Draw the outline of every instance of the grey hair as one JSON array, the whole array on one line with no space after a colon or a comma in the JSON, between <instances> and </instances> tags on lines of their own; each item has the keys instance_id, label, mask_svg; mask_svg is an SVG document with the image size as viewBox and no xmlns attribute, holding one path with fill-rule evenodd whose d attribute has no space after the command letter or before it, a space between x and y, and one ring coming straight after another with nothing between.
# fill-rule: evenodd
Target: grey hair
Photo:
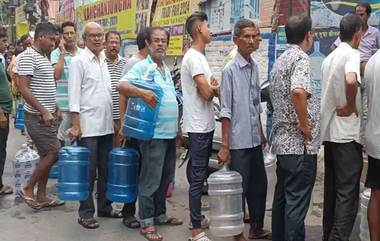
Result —
<instances>
[{"instance_id":1,"label":"grey hair","mask_svg":"<svg viewBox=\"0 0 380 241\"><path fill-rule=\"evenodd\" d=\"M254 22L250 20L246 19L241 19L237 21L234 26L234 36L240 36L241 33L244 28L251 27L255 28L256 26Z\"/></svg>"}]
</instances>

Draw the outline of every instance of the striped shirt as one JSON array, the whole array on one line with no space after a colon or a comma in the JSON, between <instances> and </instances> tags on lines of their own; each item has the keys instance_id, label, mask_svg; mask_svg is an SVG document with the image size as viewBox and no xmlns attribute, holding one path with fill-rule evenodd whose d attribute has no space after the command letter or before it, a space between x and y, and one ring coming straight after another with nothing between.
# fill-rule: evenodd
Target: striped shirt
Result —
<instances>
[{"instance_id":1,"label":"striped shirt","mask_svg":"<svg viewBox=\"0 0 380 241\"><path fill-rule=\"evenodd\" d=\"M25 50L20 58L18 69L18 75L23 76L30 76L31 78L29 88L32 94L41 104L49 113L54 113L56 109L56 85L54 77L54 70L48 58L35 50L34 48L30 47ZM27 112L34 113L40 113L28 103L26 103L24 108Z\"/></svg>"},{"instance_id":2,"label":"striped shirt","mask_svg":"<svg viewBox=\"0 0 380 241\"><path fill-rule=\"evenodd\" d=\"M162 88L163 92L163 96L159 104L159 110L155 129L153 139L170 139L175 138L177 133L178 127L178 106L176 98L176 94L172 78L170 74L170 71L164 63L165 69L165 76L162 75L160 71L156 69L154 78L154 82ZM148 58L137 63L133 67L120 81L129 81L130 83L136 81L141 81L141 78L145 73L149 65L153 63L153 61L149 55Z\"/></svg>"},{"instance_id":3,"label":"striped shirt","mask_svg":"<svg viewBox=\"0 0 380 241\"><path fill-rule=\"evenodd\" d=\"M61 75L60 79L57 80L57 104L61 111L69 111L68 94L68 87L69 71L69 67L72 58L79 54L84 50L82 49L78 48L74 56L70 52L66 51L65 53L64 60L64 69ZM61 53L61 51L57 47L51 54L51 63L53 66L57 64L59 60Z\"/></svg>"},{"instance_id":4,"label":"striped shirt","mask_svg":"<svg viewBox=\"0 0 380 241\"><path fill-rule=\"evenodd\" d=\"M119 102L119 94L116 88L122 76L123 70L126 64L126 60L122 57L119 54L117 62L112 62L112 61L106 58L106 60L111 79L112 95L113 115L113 119L116 120L120 119Z\"/></svg>"}]
</instances>

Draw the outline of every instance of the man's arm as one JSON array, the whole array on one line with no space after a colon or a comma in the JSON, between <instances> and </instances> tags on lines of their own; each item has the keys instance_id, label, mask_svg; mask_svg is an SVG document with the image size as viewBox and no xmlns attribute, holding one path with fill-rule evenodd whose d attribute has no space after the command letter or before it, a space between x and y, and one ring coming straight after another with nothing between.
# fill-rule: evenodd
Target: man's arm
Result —
<instances>
[{"instance_id":1,"label":"man's arm","mask_svg":"<svg viewBox=\"0 0 380 241\"><path fill-rule=\"evenodd\" d=\"M230 121L232 114L232 95L233 97L232 89L233 91L232 84L232 76L227 68L222 73L222 77L220 91L220 97L221 107L220 116L222 124L222 144L218 154L218 159L221 164L228 164L231 158L230 153Z\"/></svg>"},{"instance_id":2,"label":"man's arm","mask_svg":"<svg viewBox=\"0 0 380 241\"><path fill-rule=\"evenodd\" d=\"M218 95L218 87L214 85L210 85L206 79L204 74L200 74L193 77L193 78L196 83L198 91L203 100L208 101L212 101L213 98Z\"/></svg>"},{"instance_id":3,"label":"man's arm","mask_svg":"<svg viewBox=\"0 0 380 241\"><path fill-rule=\"evenodd\" d=\"M40 112L46 125L50 126L51 125L54 118L51 113L47 111L45 107L43 107L41 103L33 96L29 88L30 80L31 82L31 76L19 75L18 78L18 87L21 94L27 103L30 105L39 112Z\"/></svg>"},{"instance_id":4,"label":"man's arm","mask_svg":"<svg viewBox=\"0 0 380 241\"><path fill-rule=\"evenodd\" d=\"M8 123L8 121L1 107L0 108L0 128L6 128Z\"/></svg>"},{"instance_id":5,"label":"man's arm","mask_svg":"<svg viewBox=\"0 0 380 241\"><path fill-rule=\"evenodd\" d=\"M360 71L360 55L358 51L355 51L349 56L345 65L345 85L346 105L343 107L337 107L336 111L338 116L342 116L343 117L352 115L354 112L358 117L358 112L356 106L356 96L361 82Z\"/></svg>"},{"instance_id":6,"label":"man's arm","mask_svg":"<svg viewBox=\"0 0 380 241\"><path fill-rule=\"evenodd\" d=\"M302 132L305 136L307 142L311 142L312 138L311 130L308 119L307 100L308 93L303 89L299 88L295 88L292 92L292 96L291 97L294 108L298 118L298 127Z\"/></svg>"},{"instance_id":7,"label":"man's arm","mask_svg":"<svg viewBox=\"0 0 380 241\"><path fill-rule=\"evenodd\" d=\"M79 139L81 137L80 116L80 109L81 97L82 87L81 87L84 76L83 67L82 63L77 59L73 59L71 64L69 68L68 93L69 97L69 109L71 113L71 117L72 127L70 132L72 141Z\"/></svg>"},{"instance_id":8,"label":"man's arm","mask_svg":"<svg viewBox=\"0 0 380 241\"><path fill-rule=\"evenodd\" d=\"M157 98L154 92L152 91L136 87L126 81L125 81L118 83L117 89L121 95L123 95L126 97L137 97L142 98L145 103L150 107L153 108L156 106L157 102Z\"/></svg>"},{"instance_id":9,"label":"man's arm","mask_svg":"<svg viewBox=\"0 0 380 241\"><path fill-rule=\"evenodd\" d=\"M56 56L52 56L52 63L54 67L54 78L57 80L61 79L62 73L63 75L64 67L64 63L65 51L60 51L60 53L57 61L56 59L57 58ZM55 54L58 54L56 53L52 52ZM56 60L56 63L53 62L55 62Z\"/></svg>"}]
</instances>

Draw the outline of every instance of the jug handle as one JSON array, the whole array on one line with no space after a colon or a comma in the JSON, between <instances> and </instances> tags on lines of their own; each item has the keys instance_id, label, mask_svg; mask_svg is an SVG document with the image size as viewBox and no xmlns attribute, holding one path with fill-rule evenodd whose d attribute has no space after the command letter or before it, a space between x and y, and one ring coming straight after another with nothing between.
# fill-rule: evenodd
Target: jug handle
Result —
<instances>
[{"instance_id":1,"label":"jug handle","mask_svg":"<svg viewBox=\"0 0 380 241\"><path fill-rule=\"evenodd\" d=\"M225 166L224 164L220 170L223 171L229 171L230 170L227 164L225 164Z\"/></svg>"}]
</instances>

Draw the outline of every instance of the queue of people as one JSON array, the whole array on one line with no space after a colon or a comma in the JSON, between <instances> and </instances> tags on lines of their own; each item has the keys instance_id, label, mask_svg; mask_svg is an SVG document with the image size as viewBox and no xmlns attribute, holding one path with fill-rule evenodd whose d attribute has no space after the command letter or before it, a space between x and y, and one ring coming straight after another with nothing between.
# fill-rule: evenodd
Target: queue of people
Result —
<instances>
[{"instance_id":1,"label":"queue of people","mask_svg":"<svg viewBox=\"0 0 380 241\"><path fill-rule=\"evenodd\" d=\"M317 87L311 76L310 58L307 53L313 46L312 18L305 16L292 16L286 21L285 29L288 45L286 50L275 62L269 80L269 92L273 107L272 150L277 156L277 181L273 203L271 232L264 228L264 222L267 191L267 178L264 165L263 149L267 144L260 117L262 111L258 64L252 53L258 49L261 41L259 27L250 20L242 19L235 24L233 32L235 51L224 68L220 82L215 78L204 53L212 38L206 13L197 12L188 17L185 27L194 42L183 58L181 68L181 82L184 100L183 129L189 136L191 155L191 180L189 190L191 233L189 241L210 241L205 232L210 222L201 211L202 186L208 175L208 166L214 133L216 127L213 103L218 98L221 104L222 142L218 155L219 162L240 173L243 181L242 212L247 202L250 219L249 239L272 239L278 241L305 240L305 220L316 177L318 151L324 145L325 176L323 218L323 240L349 240L359 206L359 186L363 163L363 149L370 156L366 186L372 189L368 212L371 241L380 241L380 181L378 177L380 153L379 143L380 129L376 127L380 111L377 98L380 92L377 74L378 52L373 54L373 48L379 45L379 32L367 24L371 11L370 5L361 3L356 6L356 14L345 14L340 23L340 35L331 54L322 63L322 96L317 95ZM56 161L60 147L76 141L90 151L90 194L87 200L80 202L78 223L86 229L97 229L100 224L94 217L96 212L98 217L121 218L128 228L140 228L140 233L148 240L164 240L156 225L183 225L182 219L166 215L166 191L175 174L176 144L181 143L182 133L174 84L165 58L170 38L169 31L160 27L149 27L137 34L138 51L129 61L120 56L121 36L116 30L105 33L99 24L92 22L86 24L83 35L84 49L78 47L76 26L71 22L64 22L59 29L51 23L38 23L33 40L13 61L11 78L25 102L25 123L27 132L40 155L40 162L19 193L27 205L35 210L64 205L63 201L48 197L46 191L49 170ZM136 218L136 202L125 203L122 211L114 210L106 196L108 172L108 154L112 148L121 146L137 148L141 154L138 193L138 214ZM129 97L139 97L150 107L159 106L158 117L152 141L130 139L121 129ZM3 172L12 101L4 66L0 65L0 133L1 139L0 178ZM141 79L151 64L157 64L153 80L164 90L160 102L152 91L134 86L133 82ZM9 194L13 190L0 179L0 194ZM7 47L6 34L0 31L0 53ZM95 179L97 177L97 204L95 209L93 194ZM233 239L238 241L248 240L242 232Z\"/></svg>"}]
</instances>

